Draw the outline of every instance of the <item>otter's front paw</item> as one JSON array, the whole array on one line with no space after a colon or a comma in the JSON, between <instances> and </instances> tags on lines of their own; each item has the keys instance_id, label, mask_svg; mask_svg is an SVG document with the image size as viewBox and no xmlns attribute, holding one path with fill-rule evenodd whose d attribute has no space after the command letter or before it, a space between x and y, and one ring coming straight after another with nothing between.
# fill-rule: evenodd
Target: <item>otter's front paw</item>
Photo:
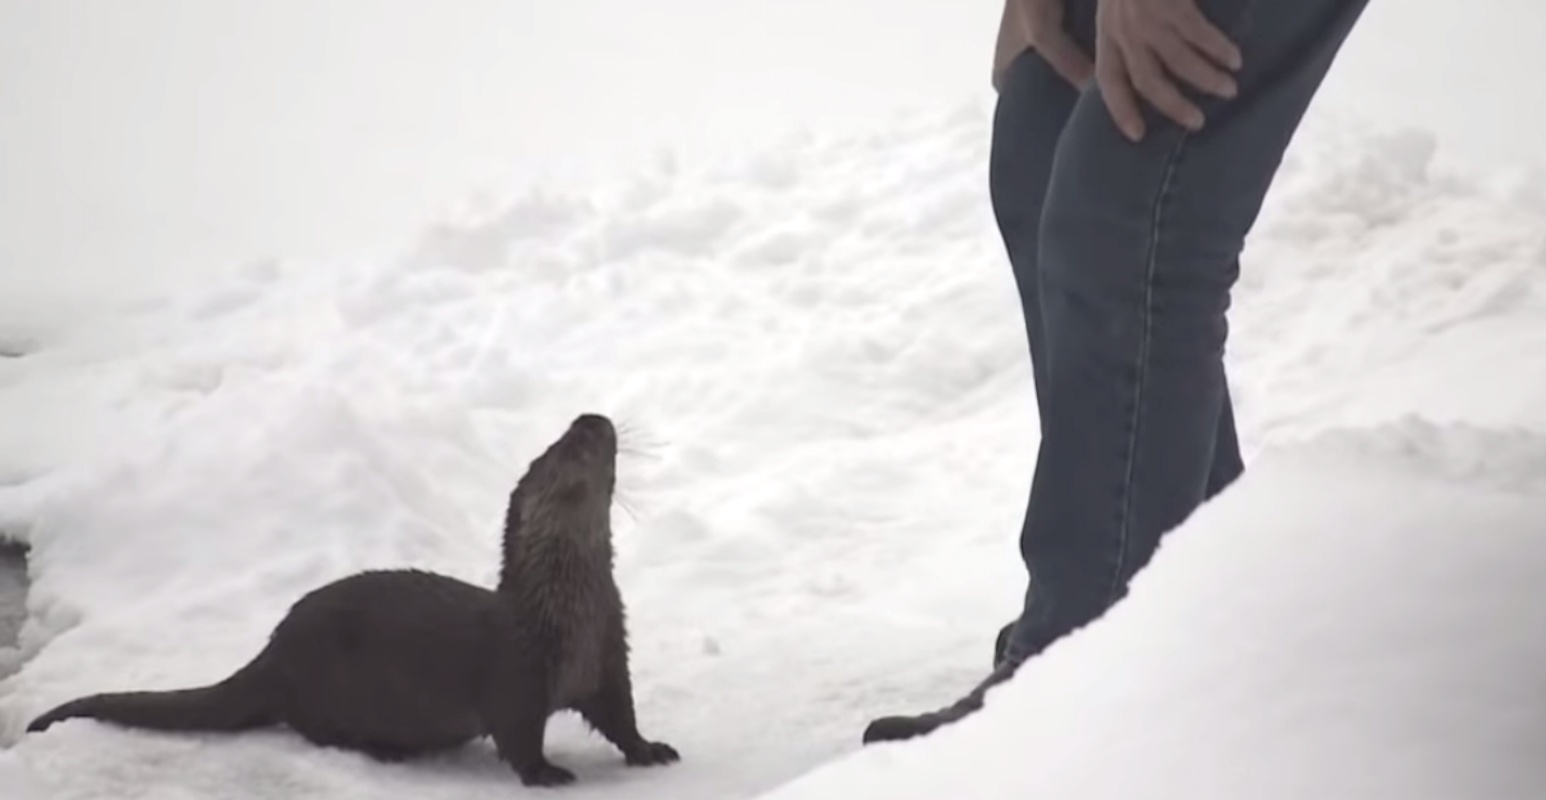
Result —
<instances>
[{"instance_id":1,"label":"otter's front paw","mask_svg":"<svg viewBox=\"0 0 1546 800\"><path fill-rule=\"evenodd\" d=\"M668 744L660 742L644 742L625 755L626 763L632 766L650 766L667 764L680 760L680 755L673 747Z\"/></svg>"}]
</instances>

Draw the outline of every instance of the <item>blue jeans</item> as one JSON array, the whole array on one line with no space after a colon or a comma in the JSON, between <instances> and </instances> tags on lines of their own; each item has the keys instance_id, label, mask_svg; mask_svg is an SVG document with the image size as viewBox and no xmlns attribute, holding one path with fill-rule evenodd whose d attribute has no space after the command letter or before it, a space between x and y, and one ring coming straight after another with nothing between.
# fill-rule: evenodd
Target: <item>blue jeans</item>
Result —
<instances>
[{"instance_id":1,"label":"blue jeans","mask_svg":"<svg viewBox=\"0 0 1546 800\"><path fill-rule=\"evenodd\" d=\"M1239 272L1239 255L1291 138L1367 0L1198 0L1199 7L1243 52L1238 97L1225 102L1188 92L1209 118L1203 131L1192 134L1149 111L1147 136L1133 144L1119 133L1094 85L1080 91L1066 84L1035 53L1022 53L1001 82L991 157L991 197L1023 301L1042 432L1020 546L1030 579L1021 616L1000 634L1005 650L991 675L954 704L924 714L876 718L864 731L865 742L900 740L927 733L978 710L990 688L1012 676L1024 661L1097 618L1124 596L1131 577L1148 563L1165 535L1242 472L1223 366L1230 296ZM1093 54L1096 0L1067 0L1067 23L1074 38Z\"/></svg>"},{"instance_id":2,"label":"blue jeans","mask_svg":"<svg viewBox=\"0 0 1546 800\"><path fill-rule=\"evenodd\" d=\"M1244 57L1236 100L1220 101L1189 93L1209 117L1203 131L1192 134L1149 111L1147 136L1135 145L1120 135L1094 86L1080 90L1063 80L1034 52L1021 53L1003 80L994 119L990 175L992 204L1021 295L1041 421L1041 441L1020 543L1030 582L1022 615L1001 637L1003 662L1015 665L1097 618L1124 596L1131 577L1149 562L1164 535L1240 475L1243 468L1223 363L1231 291L1239 272L1239 256L1290 139L1367 0L1201 0L1201 9L1240 46ZM1068 0L1068 26L1077 41L1093 54L1095 0Z\"/></svg>"}]
</instances>

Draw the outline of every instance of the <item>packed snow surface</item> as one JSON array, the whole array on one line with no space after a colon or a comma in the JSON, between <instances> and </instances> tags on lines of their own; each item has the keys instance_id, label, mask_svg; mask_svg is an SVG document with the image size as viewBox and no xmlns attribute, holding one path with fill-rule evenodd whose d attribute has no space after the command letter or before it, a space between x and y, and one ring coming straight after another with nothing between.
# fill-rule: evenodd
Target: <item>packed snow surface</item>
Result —
<instances>
[{"instance_id":1,"label":"packed snow surface","mask_svg":"<svg viewBox=\"0 0 1546 800\"><path fill-rule=\"evenodd\" d=\"M886 745L824 767L764 797L768 800L1058 797L1086 800L1144 797L1387 800L1529 800L1546 790L1546 611L1539 601L1540 576L1546 573L1546 437L1408 422L1268 452L1235 490L1199 512L1103 622L1054 646L990 696L983 712L922 742Z\"/></svg>"},{"instance_id":2,"label":"packed snow surface","mask_svg":"<svg viewBox=\"0 0 1546 800\"><path fill-rule=\"evenodd\" d=\"M486 742L424 762L390 765L310 746L284 730L230 736L153 734L76 721L23 737L31 716L85 692L191 686L220 679L248 659L295 597L323 582L363 568L412 565L491 585L506 494L527 464L579 412L611 413L625 431L616 526L619 580L629 605L638 711L644 733L678 747L681 764L637 770L570 716L551 724L548 755L579 774L566 796L659 798L968 797L1538 798L1546 787L1546 613L1536 590L1546 565L1546 191L1526 178L1494 181L1442 173L1422 132L1365 130L1315 111L1294 145L1250 243L1234 308L1230 365L1251 466L1247 478L1179 530L1123 605L991 695L986 712L927 740L855 753L868 718L947 703L984 675L994 631L1015 612L1024 581L1015 543L1038 436L1017 296L986 201L987 109L975 104L882 127L870 138L797 137L746 164L660 164L619 185L587 192L535 189L504 207L449 218L393 263L253 263L216 285L79 326L0 368L0 527L31 544L29 619L0 700L0 786L14 798L504 798L528 795Z\"/></svg>"}]
</instances>

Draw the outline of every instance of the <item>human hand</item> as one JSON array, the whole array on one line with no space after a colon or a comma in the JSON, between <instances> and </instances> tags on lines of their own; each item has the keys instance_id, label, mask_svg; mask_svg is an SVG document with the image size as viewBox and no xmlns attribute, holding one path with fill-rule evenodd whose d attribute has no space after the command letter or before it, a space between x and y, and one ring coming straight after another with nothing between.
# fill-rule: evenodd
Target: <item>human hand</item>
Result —
<instances>
[{"instance_id":1,"label":"human hand","mask_svg":"<svg viewBox=\"0 0 1546 800\"><path fill-rule=\"evenodd\" d=\"M1065 0L1020 0L1019 7L1031 47L1062 77L1077 87L1082 87L1091 77L1095 68L1090 56L1072 39L1065 26Z\"/></svg>"},{"instance_id":2,"label":"human hand","mask_svg":"<svg viewBox=\"0 0 1546 800\"><path fill-rule=\"evenodd\" d=\"M1204 125L1203 112L1183 95L1171 76L1180 78L1200 90L1224 98L1234 98L1238 86L1220 64L1232 71L1240 69L1242 58L1239 48L1203 15L1193 0L1099 0L1097 15L1096 78L1108 110L1124 135L1136 142L1144 136L1145 128L1139 105L1140 96L1154 105L1157 110L1193 132Z\"/></svg>"}]
</instances>

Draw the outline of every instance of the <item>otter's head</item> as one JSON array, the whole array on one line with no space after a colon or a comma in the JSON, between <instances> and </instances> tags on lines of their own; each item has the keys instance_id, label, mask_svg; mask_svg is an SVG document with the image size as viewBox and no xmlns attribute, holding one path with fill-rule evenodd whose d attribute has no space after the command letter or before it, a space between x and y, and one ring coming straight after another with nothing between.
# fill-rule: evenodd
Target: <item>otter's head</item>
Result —
<instances>
[{"instance_id":1,"label":"otter's head","mask_svg":"<svg viewBox=\"0 0 1546 800\"><path fill-rule=\"evenodd\" d=\"M617 435L613 423L604 415L587 413L575 418L564 433L532 462L510 496L505 532L507 551L520 537L610 535L610 511L616 479Z\"/></svg>"}]
</instances>

